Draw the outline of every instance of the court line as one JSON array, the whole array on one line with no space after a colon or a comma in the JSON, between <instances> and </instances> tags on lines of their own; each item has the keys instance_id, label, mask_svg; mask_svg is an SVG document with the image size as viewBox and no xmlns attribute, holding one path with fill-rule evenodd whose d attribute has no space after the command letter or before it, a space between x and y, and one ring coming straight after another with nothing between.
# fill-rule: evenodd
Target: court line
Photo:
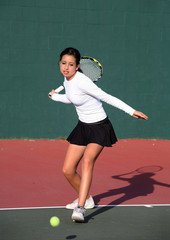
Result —
<instances>
[{"instance_id":1,"label":"court line","mask_svg":"<svg viewBox=\"0 0 170 240\"><path fill-rule=\"evenodd\" d=\"M130 205L95 205L95 208L106 207L110 208L117 207L149 207L147 208L152 207L150 208L155 207L163 207L161 206L169 207L170 205L170 204L134 204ZM58 209L65 208L66 210L65 206L49 206L45 207L29 207L13 208L0 208L0 211L15 210L29 210L36 209L34 210L39 209Z\"/></svg>"}]
</instances>

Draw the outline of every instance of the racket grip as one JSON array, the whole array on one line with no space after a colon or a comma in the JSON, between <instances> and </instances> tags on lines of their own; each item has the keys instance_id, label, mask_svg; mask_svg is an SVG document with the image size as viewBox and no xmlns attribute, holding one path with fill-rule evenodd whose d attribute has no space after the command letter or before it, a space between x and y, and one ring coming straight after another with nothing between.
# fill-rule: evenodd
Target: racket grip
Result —
<instances>
[{"instance_id":1,"label":"racket grip","mask_svg":"<svg viewBox=\"0 0 170 240\"><path fill-rule=\"evenodd\" d=\"M55 89L56 94L57 93L61 92L64 88L65 87L61 85L61 86ZM51 94L49 92L48 96L51 97Z\"/></svg>"},{"instance_id":2,"label":"racket grip","mask_svg":"<svg viewBox=\"0 0 170 240\"><path fill-rule=\"evenodd\" d=\"M64 88L65 87L61 86L56 89L55 90L56 94L57 93L61 92Z\"/></svg>"}]
</instances>

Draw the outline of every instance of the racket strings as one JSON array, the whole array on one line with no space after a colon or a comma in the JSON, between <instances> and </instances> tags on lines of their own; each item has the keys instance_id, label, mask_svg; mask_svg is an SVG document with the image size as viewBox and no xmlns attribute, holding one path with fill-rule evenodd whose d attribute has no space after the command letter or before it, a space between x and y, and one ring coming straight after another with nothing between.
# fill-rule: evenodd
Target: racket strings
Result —
<instances>
[{"instance_id":1,"label":"racket strings","mask_svg":"<svg viewBox=\"0 0 170 240\"><path fill-rule=\"evenodd\" d=\"M86 76L90 78L93 81L97 81L101 76L101 72L102 74L101 67L97 64L99 63L94 62L93 60L85 59L81 59L80 66L80 68Z\"/></svg>"}]
</instances>

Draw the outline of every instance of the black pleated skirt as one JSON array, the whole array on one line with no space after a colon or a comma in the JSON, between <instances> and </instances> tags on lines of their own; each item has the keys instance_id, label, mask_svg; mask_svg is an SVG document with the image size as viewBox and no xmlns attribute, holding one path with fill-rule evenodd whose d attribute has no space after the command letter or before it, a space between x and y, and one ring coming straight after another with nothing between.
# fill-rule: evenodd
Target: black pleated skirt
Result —
<instances>
[{"instance_id":1,"label":"black pleated skirt","mask_svg":"<svg viewBox=\"0 0 170 240\"><path fill-rule=\"evenodd\" d=\"M117 138L112 125L110 121L107 116L107 118L101 121L93 123L84 123L80 121L78 123L69 136L68 135L67 141L71 143L72 144L85 146L89 144L90 143L96 143L100 145L110 147L117 142Z\"/></svg>"}]
</instances>

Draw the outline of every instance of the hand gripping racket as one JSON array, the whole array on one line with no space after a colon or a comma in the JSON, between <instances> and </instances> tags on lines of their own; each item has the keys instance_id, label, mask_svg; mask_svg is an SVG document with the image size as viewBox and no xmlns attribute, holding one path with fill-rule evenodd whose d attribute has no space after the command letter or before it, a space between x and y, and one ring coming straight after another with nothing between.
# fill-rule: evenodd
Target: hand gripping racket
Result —
<instances>
[{"instance_id":1,"label":"hand gripping racket","mask_svg":"<svg viewBox=\"0 0 170 240\"><path fill-rule=\"evenodd\" d=\"M103 74L103 68L101 64L95 59L91 57L85 56L83 57L81 57L80 62L80 70L88 77L94 82L96 82L100 79ZM61 86L56 89L55 90L56 94L57 93L61 92L64 88L64 86ZM51 97L50 93L49 96L50 97Z\"/></svg>"}]
</instances>

